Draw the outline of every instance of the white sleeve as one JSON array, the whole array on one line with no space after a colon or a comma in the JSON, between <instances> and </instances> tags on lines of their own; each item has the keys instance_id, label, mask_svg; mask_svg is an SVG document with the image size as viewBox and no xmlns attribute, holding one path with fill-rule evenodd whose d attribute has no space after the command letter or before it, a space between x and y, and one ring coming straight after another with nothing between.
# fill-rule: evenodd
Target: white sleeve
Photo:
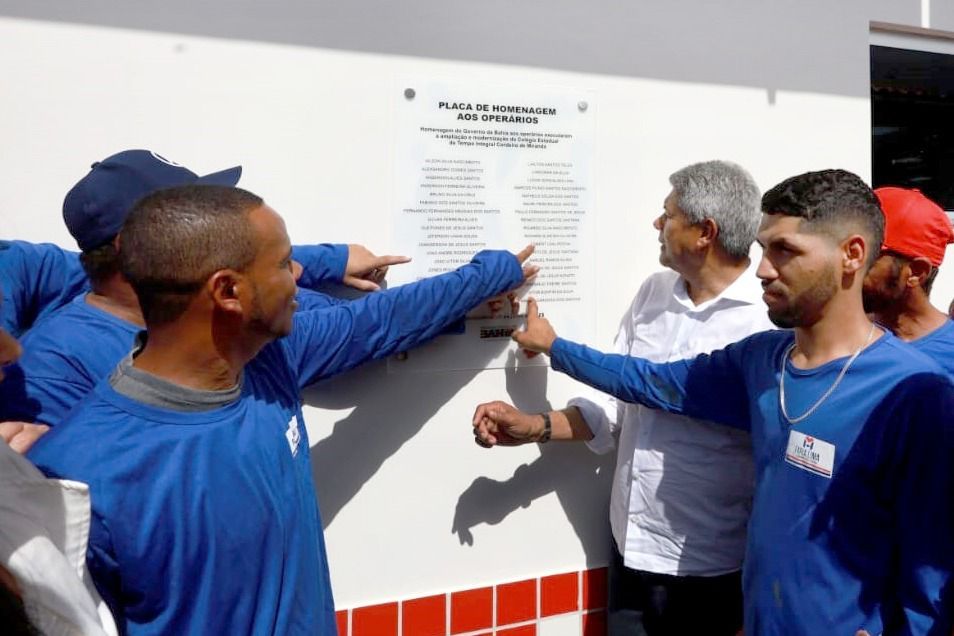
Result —
<instances>
[{"instance_id":1,"label":"white sleeve","mask_svg":"<svg viewBox=\"0 0 954 636\"><path fill-rule=\"evenodd\" d=\"M616 443L617 419L617 411L615 405L615 398L598 392L593 391L594 400L583 397L573 398L568 402L568 406L577 407L593 435L592 439L585 442L592 452L604 454L614 450Z\"/></svg>"}]
</instances>

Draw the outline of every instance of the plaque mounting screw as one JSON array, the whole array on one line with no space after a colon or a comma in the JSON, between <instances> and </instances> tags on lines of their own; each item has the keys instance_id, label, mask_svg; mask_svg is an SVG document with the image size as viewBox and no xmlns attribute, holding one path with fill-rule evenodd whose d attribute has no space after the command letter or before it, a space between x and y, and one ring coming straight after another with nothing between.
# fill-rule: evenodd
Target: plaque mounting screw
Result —
<instances>
[{"instance_id":1,"label":"plaque mounting screw","mask_svg":"<svg viewBox=\"0 0 954 636\"><path fill-rule=\"evenodd\" d=\"M577 105L579 111L581 112L585 112L588 108L588 103L585 101L579 101Z\"/></svg>"},{"instance_id":2,"label":"plaque mounting screw","mask_svg":"<svg viewBox=\"0 0 954 636\"><path fill-rule=\"evenodd\" d=\"M406 88L404 91L404 97L409 100L410 100L414 99L416 95L416 91L412 88Z\"/></svg>"}]
</instances>

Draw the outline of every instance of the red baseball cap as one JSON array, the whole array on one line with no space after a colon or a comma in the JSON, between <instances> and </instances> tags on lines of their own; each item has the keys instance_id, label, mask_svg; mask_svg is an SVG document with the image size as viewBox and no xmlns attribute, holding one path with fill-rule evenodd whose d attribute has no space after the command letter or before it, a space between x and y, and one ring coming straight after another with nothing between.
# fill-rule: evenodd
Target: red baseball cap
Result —
<instances>
[{"instance_id":1,"label":"red baseball cap","mask_svg":"<svg viewBox=\"0 0 954 636\"><path fill-rule=\"evenodd\" d=\"M910 258L925 257L936 267L942 264L947 244L954 243L954 230L945 212L934 202L922 194L919 190L888 186L875 189L874 191L881 205L885 218L885 229L882 250L894 252Z\"/></svg>"}]
</instances>

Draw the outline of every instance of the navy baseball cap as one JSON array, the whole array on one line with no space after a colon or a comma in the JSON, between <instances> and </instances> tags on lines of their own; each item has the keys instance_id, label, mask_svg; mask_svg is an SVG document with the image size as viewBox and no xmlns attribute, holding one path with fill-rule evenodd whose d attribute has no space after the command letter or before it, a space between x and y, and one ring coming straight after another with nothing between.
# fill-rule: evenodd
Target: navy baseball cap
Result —
<instances>
[{"instance_id":1,"label":"navy baseball cap","mask_svg":"<svg viewBox=\"0 0 954 636\"><path fill-rule=\"evenodd\" d=\"M67 193L63 205L63 216L67 227L83 252L102 246L112 240L120 231L130 211L141 198L162 189L192 184L235 186L240 177L242 168L238 166L200 177L190 170L151 151L138 149L120 152L92 165L90 172Z\"/></svg>"}]
</instances>

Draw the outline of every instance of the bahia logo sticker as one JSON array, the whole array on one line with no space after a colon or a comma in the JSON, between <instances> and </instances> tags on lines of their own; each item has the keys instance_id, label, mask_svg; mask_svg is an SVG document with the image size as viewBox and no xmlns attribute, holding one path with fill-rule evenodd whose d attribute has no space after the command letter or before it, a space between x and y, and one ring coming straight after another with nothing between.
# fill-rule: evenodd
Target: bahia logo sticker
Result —
<instances>
[{"instance_id":1,"label":"bahia logo sticker","mask_svg":"<svg viewBox=\"0 0 954 636\"><path fill-rule=\"evenodd\" d=\"M503 326L484 326L480 327L479 336L480 339L496 339L509 338L516 328L513 326L501 325Z\"/></svg>"},{"instance_id":2,"label":"bahia logo sticker","mask_svg":"<svg viewBox=\"0 0 954 636\"><path fill-rule=\"evenodd\" d=\"M171 166L180 168L185 167L164 157L153 151L150 151L150 154L156 159L166 164Z\"/></svg>"},{"instance_id":3,"label":"bahia logo sticker","mask_svg":"<svg viewBox=\"0 0 954 636\"><path fill-rule=\"evenodd\" d=\"M828 442L792 429L789 435L789 441L785 456L785 461L796 467L820 476L830 478L835 467L835 446Z\"/></svg>"}]
</instances>

